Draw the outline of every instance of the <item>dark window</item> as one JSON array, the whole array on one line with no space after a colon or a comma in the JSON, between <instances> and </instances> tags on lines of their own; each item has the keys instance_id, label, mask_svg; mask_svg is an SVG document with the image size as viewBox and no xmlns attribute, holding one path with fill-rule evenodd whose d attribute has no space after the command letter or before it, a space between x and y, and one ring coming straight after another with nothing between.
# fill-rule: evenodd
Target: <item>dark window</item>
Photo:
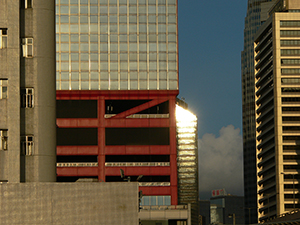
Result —
<instances>
[{"instance_id":1,"label":"dark window","mask_svg":"<svg viewBox=\"0 0 300 225\"><path fill-rule=\"evenodd\" d=\"M170 156L168 155L106 155L105 158L105 162L169 162L170 160Z\"/></svg>"},{"instance_id":2,"label":"dark window","mask_svg":"<svg viewBox=\"0 0 300 225\"><path fill-rule=\"evenodd\" d=\"M57 145L98 145L98 129L96 128L57 128Z\"/></svg>"},{"instance_id":3,"label":"dark window","mask_svg":"<svg viewBox=\"0 0 300 225\"><path fill-rule=\"evenodd\" d=\"M57 156L57 160L58 164L60 162L98 162L98 156L88 155L77 155L73 156L67 155L69 156Z\"/></svg>"},{"instance_id":4,"label":"dark window","mask_svg":"<svg viewBox=\"0 0 300 225\"><path fill-rule=\"evenodd\" d=\"M126 111L130 109L138 106L147 102L149 102L149 100L106 100L105 103L105 113L108 114L117 114Z\"/></svg>"},{"instance_id":5,"label":"dark window","mask_svg":"<svg viewBox=\"0 0 300 225\"><path fill-rule=\"evenodd\" d=\"M21 0L21 8L27 9L28 8L32 8L32 0Z\"/></svg>"},{"instance_id":6,"label":"dark window","mask_svg":"<svg viewBox=\"0 0 300 225\"><path fill-rule=\"evenodd\" d=\"M97 118L97 100L57 100L56 103L56 110L57 118Z\"/></svg>"},{"instance_id":7,"label":"dark window","mask_svg":"<svg viewBox=\"0 0 300 225\"><path fill-rule=\"evenodd\" d=\"M170 176L144 176L138 181L143 182L170 182ZM117 182L122 181L124 180L120 177L122 176L106 176L106 182ZM125 178L126 177L130 176L131 180L132 181L136 181L138 177L139 176L132 176L125 174Z\"/></svg>"},{"instance_id":8,"label":"dark window","mask_svg":"<svg viewBox=\"0 0 300 225\"><path fill-rule=\"evenodd\" d=\"M106 128L105 132L106 136L106 145L169 145L169 128Z\"/></svg>"},{"instance_id":9,"label":"dark window","mask_svg":"<svg viewBox=\"0 0 300 225\"><path fill-rule=\"evenodd\" d=\"M92 176L88 177L88 176L83 177L77 176L79 177L57 177L57 182L75 182L79 180L80 179L87 179L95 181L99 180L98 179L98 177L96 176Z\"/></svg>"}]
</instances>

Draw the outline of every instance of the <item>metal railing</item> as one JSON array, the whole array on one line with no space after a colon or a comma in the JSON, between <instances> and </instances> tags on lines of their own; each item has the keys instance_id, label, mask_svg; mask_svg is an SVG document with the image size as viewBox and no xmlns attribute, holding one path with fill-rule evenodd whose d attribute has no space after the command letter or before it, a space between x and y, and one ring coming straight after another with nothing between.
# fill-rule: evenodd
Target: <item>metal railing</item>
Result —
<instances>
[{"instance_id":1,"label":"metal railing","mask_svg":"<svg viewBox=\"0 0 300 225\"><path fill-rule=\"evenodd\" d=\"M125 166L123 167L132 166L170 166L170 162L109 162L104 164L106 165L104 166L111 167L116 167Z\"/></svg>"},{"instance_id":2,"label":"metal railing","mask_svg":"<svg viewBox=\"0 0 300 225\"><path fill-rule=\"evenodd\" d=\"M97 167L98 165L98 163L94 162L95 163L85 162L82 162L78 163L57 163L56 166L59 167Z\"/></svg>"},{"instance_id":3,"label":"metal railing","mask_svg":"<svg viewBox=\"0 0 300 225\"><path fill-rule=\"evenodd\" d=\"M188 209L188 205L171 205L165 206L167 205L154 205L150 206L140 206L140 209L143 210L186 210Z\"/></svg>"},{"instance_id":4,"label":"metal railing","mask_svg":"<svg viewBox=\"0 0 300 225\"><path fill-rule=\"evenodd\" d=\"M150 186L170 186L170 182L139 182L139 186L145 187Z\"/></svg>"}]
</instances>

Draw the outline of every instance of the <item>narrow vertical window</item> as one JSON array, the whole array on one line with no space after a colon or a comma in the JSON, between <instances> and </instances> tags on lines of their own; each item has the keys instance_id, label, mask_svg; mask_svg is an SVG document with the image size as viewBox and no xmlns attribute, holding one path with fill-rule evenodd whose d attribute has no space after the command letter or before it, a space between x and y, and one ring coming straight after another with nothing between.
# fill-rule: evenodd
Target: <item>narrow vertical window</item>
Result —
<instances>
[{"instance_id":1,"label":"narrow vertical window","mask_svg":"<svg viewBox=\"0 0 300 225\"><path fill-rule=\"evenodd\" d=\"M22 38L22 45L23 57L27 57L28 58L33 57L33 38Z\"/></svg>"},{"instance_id":2,"label":"narrow vertical window","mask_svg":"<svg viewBox=\"0 0 300 225\"><path fill-rule=\"evenodd\" d=\"M32 0L25 0L25 8L32 8Z\"/></svg>"},{"instance_id":3,"label":"narrow vertical window","mask_svg":"<svg viewBox=\"0 0 300 225\"><path fill-rule=\"evenodd\" d=\"M7 134L7 130L5 129L0 129L0 150L7 150L7 141L8 139Z\"/></svg>"},{"instance_id":4,"label":"narrow vertical window","mask_svg":"<svg viewBox=\"0 0 300 225\"><path fill-rule=\"evenodd\" d=\"M6 99L7 97L7 90L8 80L6 79L0 79L0 99Z\"/></svg>"},{"instance_id":5,"label":"narrow vertical window","mask_svg":"<svg viewBox=\"0 0 300 225\"><path fill-rule=\"evenodd\" d=\"M8 48L7 47L7 28L0 28L0 49Z\"/></svg>"},{"instance_id":6,"label":"narrow vertical window","mask_svg":"<svg viewBox=\"0 0 300 225\"><path fill-rule=\"evenodd\" d=\"M24 88L26 89L22 89L21 94L21 107L24 108L33 108L34 106L34 89L32 88Z\"/></svg>"},{"instance_id":7,"label":"narrow vertical window","mask_svg":"<svg viewBox=\"0 0 300 225\"><path fill-rule=\"evenodd\" d=\"M34 0L22 0L21 3L21 7L27 9L28 8L32 8L32 1Z\"/></svg>"},{"instance_id":8,"label":"narrow vertical window","mask_svg":"<svg viewBox=\"0 0 300 225\"><path fill-rule=\"evenodd\" d=\"M34 145L33 136L31 135L25 135L27 136L22 136L21 139L21 151L22 155L26 155L28 156L33 155L33 149Z\"/></svg>"}]
</instances>

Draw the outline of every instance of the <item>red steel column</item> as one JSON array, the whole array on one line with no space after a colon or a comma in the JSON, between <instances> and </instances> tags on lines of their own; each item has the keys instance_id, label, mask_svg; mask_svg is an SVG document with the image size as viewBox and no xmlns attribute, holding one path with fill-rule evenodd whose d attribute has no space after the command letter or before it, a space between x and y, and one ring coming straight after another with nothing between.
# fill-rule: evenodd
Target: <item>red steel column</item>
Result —
<instances>
[{"instance_id":1,"label":"red steel column","mask_svg":"<svg viewBox=\"0 0 300 225\"><path fill-rule=\"evenodd\" d=\"M99 96L98 99L98 143L98 180L106 181L105 180L105 128L104 124L105 118L104 119L105 113L105 100L104 96Z\"/></svg>"}]
</instances>

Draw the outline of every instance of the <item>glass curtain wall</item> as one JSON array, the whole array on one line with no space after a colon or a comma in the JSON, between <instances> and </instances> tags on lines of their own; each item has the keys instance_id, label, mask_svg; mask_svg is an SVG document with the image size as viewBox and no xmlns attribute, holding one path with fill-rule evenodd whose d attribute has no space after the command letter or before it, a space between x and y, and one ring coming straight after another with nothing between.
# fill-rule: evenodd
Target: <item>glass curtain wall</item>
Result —
<instances>
[{"instance_id":1,"label":"glass curtain wall","mask_svg":"<svg viewBox=\"0 0 300 225\"><path fill-rule=\"evenodd\" d=\"M56 0L56 52L57 70L56 74L57 90L178 90L177 15L177 0Z\"/></svg>"},{"instance_id":2,"label":"glass curtain wall","mask_svg":"<svg viewBox=\"0 0 300 225\"><path fill-rule=\"evenodd\" d=\"M198 210L199 205L198 200L198 150L197 125L198 125L196 116L186 109L176 104L176 122L177 144L177 156L178 190L178 204L191 204L192 224L198 224L199 211Z\"/></svg>"}]
</instances>

